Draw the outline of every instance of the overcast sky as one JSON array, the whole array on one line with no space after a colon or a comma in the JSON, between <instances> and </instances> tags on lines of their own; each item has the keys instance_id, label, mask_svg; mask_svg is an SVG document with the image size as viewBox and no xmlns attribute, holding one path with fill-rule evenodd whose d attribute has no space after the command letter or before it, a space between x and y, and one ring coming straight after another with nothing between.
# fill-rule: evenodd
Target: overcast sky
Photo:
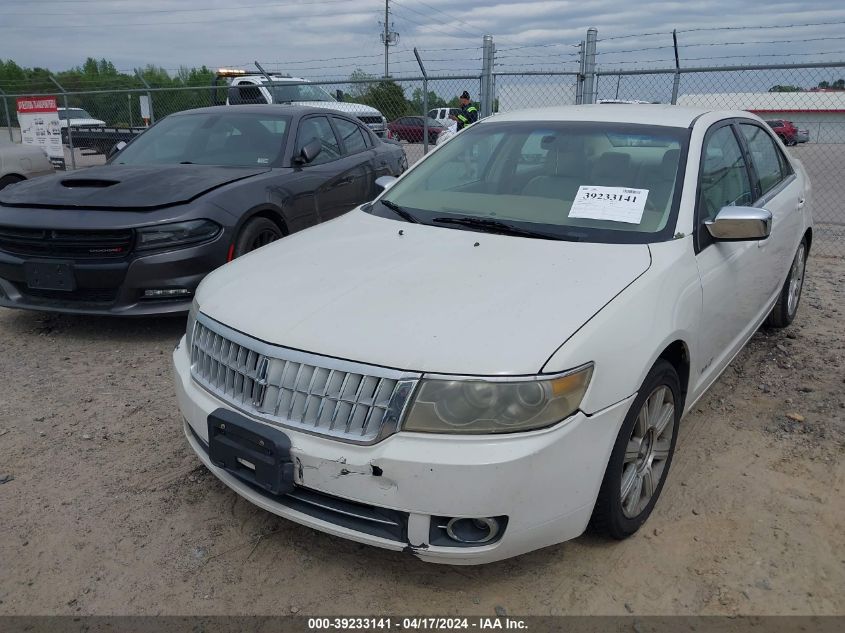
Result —
<instances>
[{"instance_id":1,"label":"overcast sky","mask_svg":"<svg viewBox=\"0 0 845 633\"><path fill-rule=\"evenodd\" d=\"M530 70L573 67L577 44L591 25L599 29L598 62L606 68L662 67L672 64L671 29L678 29L682 63L690 65L752 62L833 61L845 60L845 2L841 0L766 2L759 0L664 1L576 0L511 1L487 0L391 0L391 21L401 40L391 51L391 73L397 75L414 74L413 47L418 47L432 72L476 71L480 66L480 46L483 33L493 34L497 47L499 69ZM151 63L174 71L180 66L247 66L257 59L271 69L311 78L344 77L357 67L376 74L383 71L383 51L379 39L379 22L384 20L384 0L12 0L0 0L0 58L11 58L25 66L45 66L57 72L82 63L87 56L110 59L122 70ZM776 27L733 30L697 30L724 27ZM836 24L817 26L788 26L827 22Z\"/></svg>"}]
</instances>

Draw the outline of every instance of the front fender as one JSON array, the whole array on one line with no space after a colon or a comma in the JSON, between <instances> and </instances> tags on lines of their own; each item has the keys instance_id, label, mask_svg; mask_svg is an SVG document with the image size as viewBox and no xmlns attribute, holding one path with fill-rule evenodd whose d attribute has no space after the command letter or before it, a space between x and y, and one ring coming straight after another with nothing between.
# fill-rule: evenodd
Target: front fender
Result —
<instances>
[{"instance_id":1,"label":"front fender","mask_svg":"<svg viewBox=\"0 0 845 633\"><path fill-rule=\"evenodd\" d=\"M663 350L676 341L682 341L692 359L696 354L697 331L702 308L702 291L693 251L692 237L688 237L651 245L652 265L648 270L595 315L560 347L542 368L545 373L560 372L592 361L595 365L593 377L580 408L589 415L627 398L639 389L648 372Z\"/></svg>"}]
</instances>

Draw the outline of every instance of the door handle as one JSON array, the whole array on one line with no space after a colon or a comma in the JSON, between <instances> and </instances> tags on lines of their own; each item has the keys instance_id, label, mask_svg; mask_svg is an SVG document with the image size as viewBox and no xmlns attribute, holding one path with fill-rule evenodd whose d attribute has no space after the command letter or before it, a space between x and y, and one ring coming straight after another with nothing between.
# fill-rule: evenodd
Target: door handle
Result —
<instances>
[{"instance_id":1,"label":"door handle","mask_svg":"<svg viewBox=\"0 0 845 633\"><path fill-rule=\"evenodd\" d=\"M333 188L337 188L348 185L353 183L354 180L353 177L346 177L336 182L332 187Z\"/></svg>"},{"instance_id":2,"label":"door handle","mask_svg":"<svg viewBox=\"0 0 845 633\"><path fill-rule=\"evenodd\" d=\"M800 198L797 205L799 209L802 209L804 207L805 203L805 198Z\"/></svg>"}]
</instances>

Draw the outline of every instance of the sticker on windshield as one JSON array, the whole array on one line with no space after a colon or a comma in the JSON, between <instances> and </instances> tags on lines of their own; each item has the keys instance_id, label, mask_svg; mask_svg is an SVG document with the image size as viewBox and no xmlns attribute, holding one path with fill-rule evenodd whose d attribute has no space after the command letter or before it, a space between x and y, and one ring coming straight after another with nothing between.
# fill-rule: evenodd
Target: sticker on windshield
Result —
<instances>
[{"instance_id":1,"label":"sticker on windshield","mask_svg":"<svg viewBox=\"0 0 845 633\"><path fill-rule=\"evenodd\" d=\"M260 164L266 164L270 163L269 158L264 158L260 157L257 159L257 163Z\"/></svg>"},{"instance_id":2,"label":"sticker on windshield","mask_svg":"<svg viewBox=\"0 0 845 633\"><path fill-rule=\"evenodd\" d=\"M593 219L640 224L649 190L630 188L594 186L580 186L569 212L569 217L574 218Z\"/></svg>"}]
</instances>

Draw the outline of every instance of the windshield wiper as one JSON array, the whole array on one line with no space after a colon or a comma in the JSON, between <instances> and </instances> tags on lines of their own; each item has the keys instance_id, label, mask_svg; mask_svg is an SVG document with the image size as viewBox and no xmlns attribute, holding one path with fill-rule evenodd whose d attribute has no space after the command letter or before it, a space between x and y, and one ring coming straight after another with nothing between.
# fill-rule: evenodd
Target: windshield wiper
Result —
<instances>
[{"instance_id":1,"label":"windshield wiper","mask_svg":"<svg viewBox=\"0 0 845 633\"><path fill-rule=\"evenodd\" d=\"M473 217L464 217L460 218L446 217L439 217L432 220L433 223L448 224L456 225L478 230L484 232L507 235L559 240L578 241L581 239L576 236L557 235L544 232L520 228L499 220Z\"/></svg>"},{"instance_id":2,"label":"windshield wiper","mask_svg":"<svg viewBox=\"0 0 845 633\"><path fill-rule=\"evenodd\" d=\"M411 223L419 223L419 220L415 216L399 205L389 200L382 199L378 201L391 210L404 220Z\"/></svg>"}]
</instances>

